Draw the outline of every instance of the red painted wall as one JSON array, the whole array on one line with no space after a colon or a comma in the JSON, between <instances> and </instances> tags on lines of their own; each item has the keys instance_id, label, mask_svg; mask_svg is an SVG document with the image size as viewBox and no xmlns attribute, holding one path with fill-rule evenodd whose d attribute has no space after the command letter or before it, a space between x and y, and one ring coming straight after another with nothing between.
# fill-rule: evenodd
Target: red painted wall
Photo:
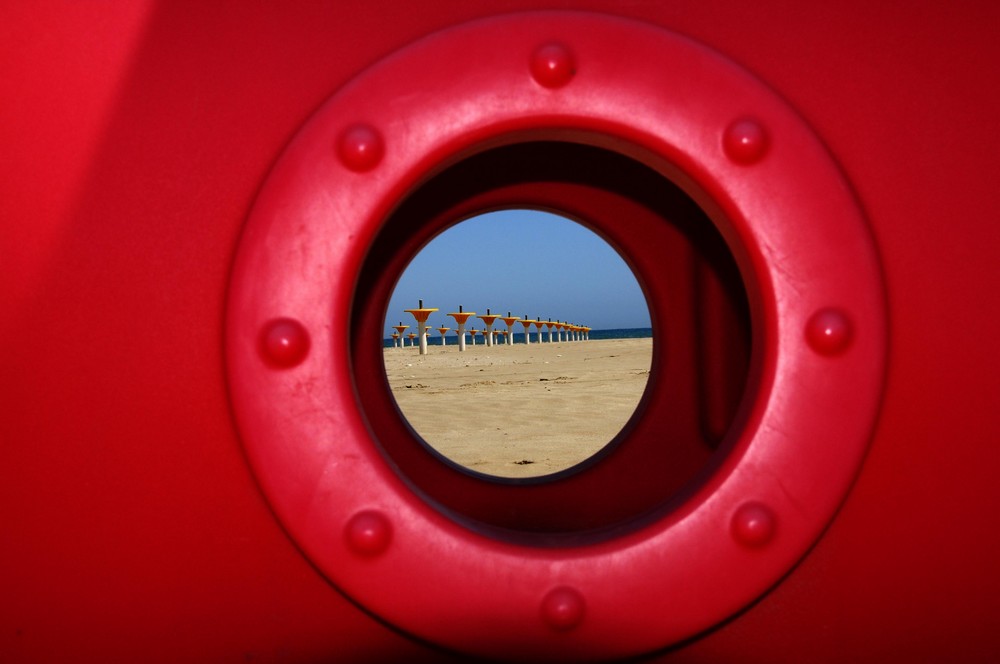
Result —
<instances>
[{"instance_id":1,"label":"red painted wall","mask_svg":"<svg viewBox=\"0 0 1000 664\"><path fill-rule=\"evenodd\" d=\"M0 7L0 598L0 661L460 661L383 625L339 594L296 549L268 508L246 463L230 412L223 363L223 316L228 276L239 234L258 187L292 134L337 87L382 56L434 30L493 13L539 8L536 2L427 2L249 3L147 2L107 4L40 2ZM694 37L753 71L793 105L823 138L856 190L881 254L890 311L889 364L881 413L863 470L843 508L821 541L776 588L739 616L681 647L652 655L653 661L991 661L1000 656L999 483L997 404L1000 397L998 228L997 35L1000 12L993 3L805 3L785 1L619 2L549 2L546 7L599 10L640 19Z\"/></svg>"}]
</instances>

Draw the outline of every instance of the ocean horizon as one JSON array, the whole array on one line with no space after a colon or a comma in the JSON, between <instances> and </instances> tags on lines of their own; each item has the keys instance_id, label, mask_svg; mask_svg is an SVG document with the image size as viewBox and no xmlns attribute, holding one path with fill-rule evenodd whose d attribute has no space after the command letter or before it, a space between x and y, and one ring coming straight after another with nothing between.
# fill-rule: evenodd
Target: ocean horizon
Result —
<instances>
[{"instance_id":1,"label":"ocean horizon","mask_svg":"<svg viewBox=\"0 0 1000 664\"><path fill-rule=\"evenodd\" d=\"M635 338L650 338L654 335L651 327L636 328L592 329L589 334L590 340L628 339ZM430 345L440 345L440 334L433 328L428 338ZM457 344L457 336L453 329L446 334L447 345ZM513 337L513 343L524 343L524 332L514 332ZM392 348L394 343L392 338L383 338L383 348ZM547 332L542 331L543 343L548 343ZM471 338L467 333L467 344L471 344ZM481 338L477 337L477 344L483 344ZM532 334L533 344L536 337L534 330Z\"/></svg>"}]
</instances>

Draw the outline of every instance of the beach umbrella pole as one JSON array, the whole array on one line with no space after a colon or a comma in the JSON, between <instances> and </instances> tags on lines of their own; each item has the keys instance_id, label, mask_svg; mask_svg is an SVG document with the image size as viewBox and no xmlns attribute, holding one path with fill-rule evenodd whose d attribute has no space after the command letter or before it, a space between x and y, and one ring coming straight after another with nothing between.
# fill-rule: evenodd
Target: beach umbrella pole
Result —
<instances>
[{"instance_id":1,"label":"beach umbrella pole","mask_svg":"<svg viewBox=\"0 0 1000 664\"><path fill-rule=\"evenodd\" d=\"M429 315L438 310L435 308L423 308L423 300L419 300L418 308L405 310L408 313L413 315L417 323L417 332L419 347L419 355L427 355L427 322Z\"/></svg>"},{"instance_id":2,"label":"beach umbrella pole","mask_svg":"<svg viewBox=\"0 0 1000 664\"><path fill-rule=\"evenodd\" d=\"M459 311L447 314L449 316L455 319L457 326L457 331L459 351L461 352L465 351L466 346L465 333L465 326L468 318L475 315L475 312L464 312L464 308L461 304L459 307Z\"/></svg>"}]
</instances>

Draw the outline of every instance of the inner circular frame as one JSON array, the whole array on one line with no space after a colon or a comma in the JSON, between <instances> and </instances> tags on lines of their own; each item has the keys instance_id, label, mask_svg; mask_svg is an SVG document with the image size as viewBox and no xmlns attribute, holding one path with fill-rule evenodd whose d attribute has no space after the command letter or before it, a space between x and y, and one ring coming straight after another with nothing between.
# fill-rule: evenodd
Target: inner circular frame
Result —
<instances>
[{"instance_id":1,"label":"inner circular frame","mask_svg":"<svg viewBox=\"0 0 1000 664\"><path fill-rule=\"evenodd\" d=\"M640 406L648 389L656 333L651 328L648 362L641 366L644 376L640 386L636 385L635 399L618 405L613 422L615 431L599 439L584 437L588 442L584 448L573 453L573 447L581 444L577 435L571 436L561 429L566 420L550 421L550 411L522 414L515 410L507 410L512 407L491 385L477 392L465 394L461 403L435 404L433 417L438 421L432 431L423 425L429 413L416 418L413 411L400 400L411 396L398 385L393 387L388 365L412 361L416 351L411 347L383 349L386 382L389 386L389 393L400 415L429 453L458 470L489 481L517 483L546 482L580 470L608 454L623 437L622 433L631 428L631 422L641 413ZM577 263L570 267L563 265L571 256L559 242L547 246L549 259L543 263L510 260L491 243L496 235L489 235L482 246L459 246L459 253L467 253L476 263L469 266L463 258L457 262L467 270L455 266L452 270L453 275L465 275L472 281L487 278L506 281L525 278L525 270L530 271L530 280L544 290L555 272L562 268L575 274L578 269L588 269L587 265ZM538 341L527 345L522 341L507 340L507 332L516 332L519 321L508 328L502 320L503 312L498 310L492 314L502 317L495 320L494 331L497 338L490 347L483 341L476 344L476 336L466 343L466 352L476 356L486 353L490 360L489 365L472 365L486 372L483 376L477 373L469 380L491 380L504 371L505 361L525 349L544 355L550 352L557 357L546 358L556 363L566 352L583 354L594 347L586 345L581 332L579 341L572 340L568 331L563 330L561 318L544 332L539 328L531 334L538 336ZM547 230L549 234L556 233L550 239L565 240L571 235L587 233L589 242L596 241L601 243L605 251L612 252L617 265L627 269L631 283L623 286L627 291L641 294L641 306L646 316L650 317L650 305L648 295L633 267L616 247L583 220L572 218L564 212L549 209L527 208L522 205L512 205L501 209L495 208L463 217L448 225L407 259L402 271L392 282L390 299L395 298L404 275L412 269L415 261L445 234L451 233L464 224L478 224L484 215L506 212L523 213L533 211L551 217L538 220L538 224L553 224L552 218L558 219L560 224L578 227L572 230ZM485 460L486 466L476 463L467 463L469 458L449 452L451 443L443 443L440 425L449 426L449 441L475 429L476 447L478 458ZM532 443L537 439L535 432L548 438L557 432L561 439L560 448L572 455L560 460L559 465L553 468L540 458L541 450ZM522 472L506 471L496 464L500 457L488 448L500 440L509 440L503 436L520 439L516 450L511 450L507 463L531 463ZM432 363L442 359L437 356L444 352L449 360L461 363L463 355L455 355L458 346L456 338L451 344L442 344L437 335L431 334L427 342L428 356L423 362ZM533 242L535 220L518 219L517 237L526 242ZM557 288L553 293L552 306L540 310L560 316L561 291ZM581 425L598 424L594 419L601 416L594 410L578 413ZM575 398L572 386L555 388L560 393L552 396L562 398ZM477 406L490 412L471 416L466 406L468 401L475 401ZM483 327L483 323L477 320L484 312L478 309L475 317L469 319L469 328ZM432 284L419 291L425 298L441 288ZM461 373L461 368L439 368L445 375ZM440 325L452 332L455 324L446 318ZM440 309L437 313L438 318L455 309L451 302L452 309ZM606 299L591 302L598 309L605 305ZM547 368L539 363L530 377ZM433 333L440 326L428 324L428 330ZM394 320L396 315L390 316L388 307L385 316L386 320ZM514 457L531 460L527 462L513 461ZM436 299L429 304L449 304ZM504 289L510 292L520 290L509 286ZM575 324L590 321L580 318L575 320ZM400 230L405 233L414 227L407 223L408 228ZM557 374L553 373L548 378L538 380L560 380L551 377ZM389 266L384 266L382 272L389 272ZM517 419L516 425L509 424L512 419ZM491 223L507 224L505 220ZM494 298L496 304L506 303ZM512 268L511 263L517 264L519 268ZM511 300L505 304L519 304ZM512 314L520 320L522 315ZM410 317L405 312L399 316ZM453 238L448 246L455 244ZM402 344L402 337L396 343ZM614 389L614 383L607 386ZM496 293L496 288L488 292ZM559 274L560 281L565 277Z\"/></svg>"},{"instance_id":2,"label":"inner circular frame","mask_svg":"<svg viewBox=\"0 0 1000 664\"><path fill-rule=\"evenodd\" d=\"M681 188L637 159L583 142L524 140L513 134L510 144L477 151L424 181L382 225L359 274L351 315L352 372L359 405L378 444L402 479L431 504L469 527L491 530L494 536L523 538L553 544L584 533L588 539L609 536L673 506L708 476L728 447L702 445L690 379L695 343L687 322L692 295L686 290L699 263L714 264L728 282L739 284L738 300L747 297L736 261L711 219ZM649 377L642 399L624 428L601 452L564 471L536 478L498 478L446 463L414 433L396 406L382 372L382 348L371 342L370 330L381 328L386 305L397 277L423 245L456 220L476 213L513 206L550 210L580 221L615 248L632 270L645 295L656 336ZM734 379L737 401L748 381L745 373ZM578 140L600 141L600 137L577 135Z\"/></svg>"},{"instance_id":3,"label":"inner circular frame","mask_svg":"<svg viewBox=\"0 0 1000 664\"><path fill-rule=\"evenodd\" d=\"M540 12L489 18L432 35L387 58L340 90L300 131L263 184L245 227L232 272L226 318L226 361L233 410L251 467L278 518L308 558L343 592L390 624L419 637L463 652L510 659L597 659L640 654L690 637L733 615L778 582L817 540L845 497L861 465L879 408L885 362L886 311L877 251L850 187L821 141L786 102L746 71L710 49L658 27L606 16L571 12ZM714 474L676 508L616 537L544 547L478 534L416 496L380 453L358 405L351 372L349 316L359 272L382 222L429 174L500 137L528 132L558 141L580 132L604 137L610 150L637 145L635 158L680 184L714 220L738 255L750 294L755 340L761 339L755 398L729 454Z\"/></svg>"}]
</instances>

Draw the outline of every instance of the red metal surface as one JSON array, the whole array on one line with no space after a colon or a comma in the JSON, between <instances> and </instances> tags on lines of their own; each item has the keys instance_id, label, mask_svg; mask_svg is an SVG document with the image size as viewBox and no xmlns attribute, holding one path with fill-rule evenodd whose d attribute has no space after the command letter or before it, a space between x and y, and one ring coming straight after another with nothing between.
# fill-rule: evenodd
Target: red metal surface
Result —
<instances>
[{"instance_id":1,"label":"red metal surface","mask_svg":"<svg viewBox=\"0 0 1000 664\"><path fill-rule=\"evenodd\" d=\"M222 356L224 302L232 257L255 194L289 138L326 97L377 59L441 28L535 3L438 3L265 7L125 3L97 11L70 3L37 3L0 9L0 147L0 248L3 267L0 443L0 652L4 661L446 660L455 658L386 627L339 594L292 544L255 485L230 416ZM997 10L983 2L946 10L928 2L898 10L855 2L815 8L787 2L628 5L560 2L556 6L620 13L694 37L746 67L785 98L817 132L852 185L879 248L889 310L888 367L879 417L860 475L835 519L807 556L760 600L723 625L651 658L666 661L883 661L887 658L990 661L998 651L997 497L996 338L1000 318L987 296L1000 282L992 257L997 245L993 114L999 101L989 73L997 57ZM555 627L572 625L582 605L586 624L593 605L572 586L548 587L540 605ZM363 550L385 546L380 521L363 511L351 527ZM738 536L754 542L768 518L753 501L738 513ZM401 604L424 606L409 581L395 586ZM549 91L566 90L559 57L553 58ZM829 339L817 324L811 338Z\"/></svg>"}]
</instances>

